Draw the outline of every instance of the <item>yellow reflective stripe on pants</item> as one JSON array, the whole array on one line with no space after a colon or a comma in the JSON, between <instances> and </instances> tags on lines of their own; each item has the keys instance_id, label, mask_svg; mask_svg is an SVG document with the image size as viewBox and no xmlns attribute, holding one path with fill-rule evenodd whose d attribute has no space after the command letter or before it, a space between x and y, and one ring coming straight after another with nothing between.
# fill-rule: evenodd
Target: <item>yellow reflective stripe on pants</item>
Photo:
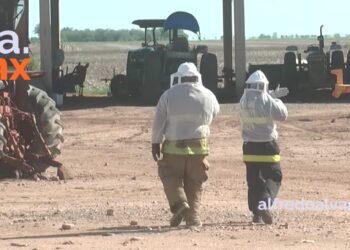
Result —
<instances>
[{"instance_id":1,"label":"yellow reflective stripe on pants","mask_svg":"<svg viewBox=\"0 0 350 250\"><path fill-rule=\"evenodd\" d=\"M209 153L209 147L208 143L206 139L197 139L195 140L189 140L173 141L169 141L167 140L163 143L162 148L162 153L172 154L177 155L208 155Z\"/></svg>"},{"instance_id":2,"label":"yellow reflective stripe on pants","mask_svg":"<svg viewBox=\"0 0 350 250\"><path fill-rule=\"evenodd\" d=\"M246 162L276 162L280 162L280 155L243 155L243 161Z\"/></svg>"}]
</instances>

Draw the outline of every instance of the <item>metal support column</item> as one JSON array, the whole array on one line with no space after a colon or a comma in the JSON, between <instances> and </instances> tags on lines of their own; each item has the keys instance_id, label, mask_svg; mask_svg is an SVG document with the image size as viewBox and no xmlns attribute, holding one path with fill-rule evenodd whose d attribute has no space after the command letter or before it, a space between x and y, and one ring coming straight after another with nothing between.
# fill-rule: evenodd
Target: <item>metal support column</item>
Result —
<instances>
[{"instance_id":1,"label":"metal support column","mask_svg":"<svg viewBox=\"0 0 350 250\"><path fill-rule=\"evenodd\" d=\"M51 0L51 28L52 48L53 68L52 72L53 84L53 88L54 92L57 92L57 82L58 81L60 72L63 55L60 54L60 32L59 11L59 0ZM55 99L56 103L61 103L57 100L56 95L51 96Z\"/></svg>"},{"instance_id":2,"label":"metal support column","mask_svg":"<svg viewBox=\"0 0 350 250\"><path fill-rule=\"evenodd\" d=\"M51 0L51 25L52 43L52 47L54 51L59 49L60 47L60 31L59 12L59 0Z\"/></svg>"},{"instance_id":3,"label":"metal support column","mask_svg":"<svg viewBox=\"0 0 350 250\"><path fill-rule=\"evenodd\" d=\"M50 96L52 93L52 44L51 17L50 12L51 14L50 0L40 0L40 45L41 67L41 71L45 72L44 81L44 85L45 89Z\"/></svg>"},{"instance_id":4,"label":"metal support column","mask_svg":"<svg viewBox=\"0 0 350 250\"><path fill-rule=\"evenodd\" d=\"M244 5L244 0L234 0L234 10L235 32L235 61L236 83L236 97L239 98L242 96L244 90L244 86L246 78L246 56L245 33L245 28Z\"/></svg>"},{"instance_id":5,"label":"metal support column","mask_svg":"<svg viewBox=\"0 0 350 250\"><path fill-rule=\"evenodd\" d=\"M232 0L223 0L223 39L224 55L223 53L224 61L224 66L223 70L224 76L225 86L228 86L229 82L232 81L232 76L233 70L232 59L233 55L232 54L233 50L232 49L232 44L233 40L232 39Z\"/></svg>"}]
</instances>

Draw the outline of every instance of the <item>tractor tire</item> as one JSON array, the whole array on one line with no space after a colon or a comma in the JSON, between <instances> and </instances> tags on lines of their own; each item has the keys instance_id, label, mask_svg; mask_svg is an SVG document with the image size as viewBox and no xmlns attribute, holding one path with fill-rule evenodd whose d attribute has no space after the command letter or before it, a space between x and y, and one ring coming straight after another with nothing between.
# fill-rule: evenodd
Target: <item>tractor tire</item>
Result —
<instances>
[{"instance_id":1,"label":"tractor tire","mask_svg":"<svg viewBox=\"0 0 350 250\"><path fill-rule=\"evenodd\" d=\"M210 90L216 95L217 95L218 91L217 82L218 84L218 79L217 70L218 66L217 59L216 55L211 53L205 53L207 54L203 54L201 59L200 66L200 72L202 76L203 85Z\"/></svg>"},{"instance_id":2,"label":"tractor tire","mask_svg":"<svg viewBox=\"0 0 350 250\"><path fill-rule=\"evenodd\" d=\"M153 105L157 104L158 101L161 94L161 71L162 67L161 63L161 59L159 56L155 55L149 55L145 57L144 69L143 74L143 80L140 89L140 95L142 103L142 104L147 105Z\"/></svg>"},{"instance_id":3,"label":"tractor tire","mask_svg":"<svg viewBox=\"0 0 350 250\"><path fill-rule=\"evenodd\" d=\"M298 75L297 68L296 55L292 52L286 52L284 56L283 77L282 87L287 87L290 91L288 96L292 98L295 98L297 94L298 86Z\"/></svg>"},{"instance_id":4,"label":"tractor tire","mask_svg":"<svg viewBox=\"0 0 350 250\"><path fill-rule=\"evenodd\" d=\"M119 74L117 75L116 75L112 78L110 86L111 93L113 97L119 99L128 97L129 93L128 88L127 78L125 75Z\"/></svg>"},{"instance_id":5,"label":"tractor tire","mask_svg":"<svg viewBox=\"0 0 350 250\"><path fill-rule=\"evenodd\" d=\"M59 110L55 107L56 105L54 101L44 91L32 86L29 86L28 93L29 107L31 112L35 113L36 124L47 147L50 151L53 157L55 157L61 153L60 149L62 144L64 140L63 133L63 127L61 121L60 114ZM36 172L39 173L45 172L49 165L40 163L31 163L34 167ZM35 147L36 144L34 140L33 151L36 153L40 153L41 149L39 147Z\"/></svg>"},{"instance_id":6,"label":"tractor tire","mask_svg":"<svg viewBox=\"0 0 350 250\"><path fill-rule=\"evenodd\" d=\"M331 69L343 69L345 65L344 58L344 56L343 51L333 51L331 55Z\"/></svg>"}]
</instances>

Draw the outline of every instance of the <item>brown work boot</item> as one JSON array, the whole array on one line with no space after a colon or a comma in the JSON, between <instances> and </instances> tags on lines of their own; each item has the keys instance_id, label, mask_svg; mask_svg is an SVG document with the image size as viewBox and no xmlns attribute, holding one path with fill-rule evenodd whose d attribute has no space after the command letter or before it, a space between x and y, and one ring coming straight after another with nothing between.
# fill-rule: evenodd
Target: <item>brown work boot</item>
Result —
<instances>
[{"instance_id":1,"label":"brown work boot","mask_svg":"<svg viewBox=\"0 0 350 250\"><path fill-rule=\"evenodd\" d=\"M202 223L200 217L196 214L190 214L190 210L186 216L186 227L201 227L202 225Z\"/></svg>"},{"instance_id":2,"label":"brown work boot","mask_svg":"<svg viewBox=\"0 0 350 250\"><path fill-rule=\"evenodd\" d=\"M170 221L170 226L172 227L176 227L180 225L185 215L190 208L187 202L183 202L177 207L175 212L172 217Z\"/></svg>"},{"instance_id":3,"label":"brown work boot","mask_svg":"<svg viewBox=\"0 0 350 250\"><path fill-rule=\"evenodd\" d=\"M253 223L260 223L258 224L263 223L263 221L261 215L254 213L256 214L253 214L252 224Z\"/></svg>"}]
</instances>

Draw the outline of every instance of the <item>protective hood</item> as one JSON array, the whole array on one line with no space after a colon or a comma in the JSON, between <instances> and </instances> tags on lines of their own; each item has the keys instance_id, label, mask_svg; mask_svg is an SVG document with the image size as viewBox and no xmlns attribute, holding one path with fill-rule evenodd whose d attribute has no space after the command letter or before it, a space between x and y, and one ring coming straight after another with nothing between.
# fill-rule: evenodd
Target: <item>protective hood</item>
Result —
<instances>
[{"instance_id":1,"label":"protective hood","mask_svg":"<svg viewBox=\"0 0 350 250\"><path fill-rule=\"evenodd\" d=\"M258 70L251 75L246 82L247 86L240 101L240 117L242 132L242 137L245 142L265 142L277 139L278 135L275 121L284 121L287 117L288 113L287 109L281 100L273 98L268 92L268 80L262 71Z\"/></svg>"},{"instance_id":2,"label":"protective hood","mask_svg":"<svg viewBox=\"0 0 350 250\"><path fill-rule=\"evenodd\" d=\"M246 83L246 89L249 90L256 90L258 91L267 93L268 91L268 86L269 82L265 75L261 70L257 70L252 74L250 76L247 80Z\"/></svg>"},{"instance_id":3,"label":"protective hood","mask_svg":"<svg viewBox=\"0 0 350 250\"><path fill-rule=\"evenodd\" d=\"M170 87L172 87L177 84L182 84L186 83L191 84L202 84L201 74L198 72L197 68L193 63L189 62L185 62L180 65L176 73L172 74L171 75Z\"/></svg>"}]
</instances>

